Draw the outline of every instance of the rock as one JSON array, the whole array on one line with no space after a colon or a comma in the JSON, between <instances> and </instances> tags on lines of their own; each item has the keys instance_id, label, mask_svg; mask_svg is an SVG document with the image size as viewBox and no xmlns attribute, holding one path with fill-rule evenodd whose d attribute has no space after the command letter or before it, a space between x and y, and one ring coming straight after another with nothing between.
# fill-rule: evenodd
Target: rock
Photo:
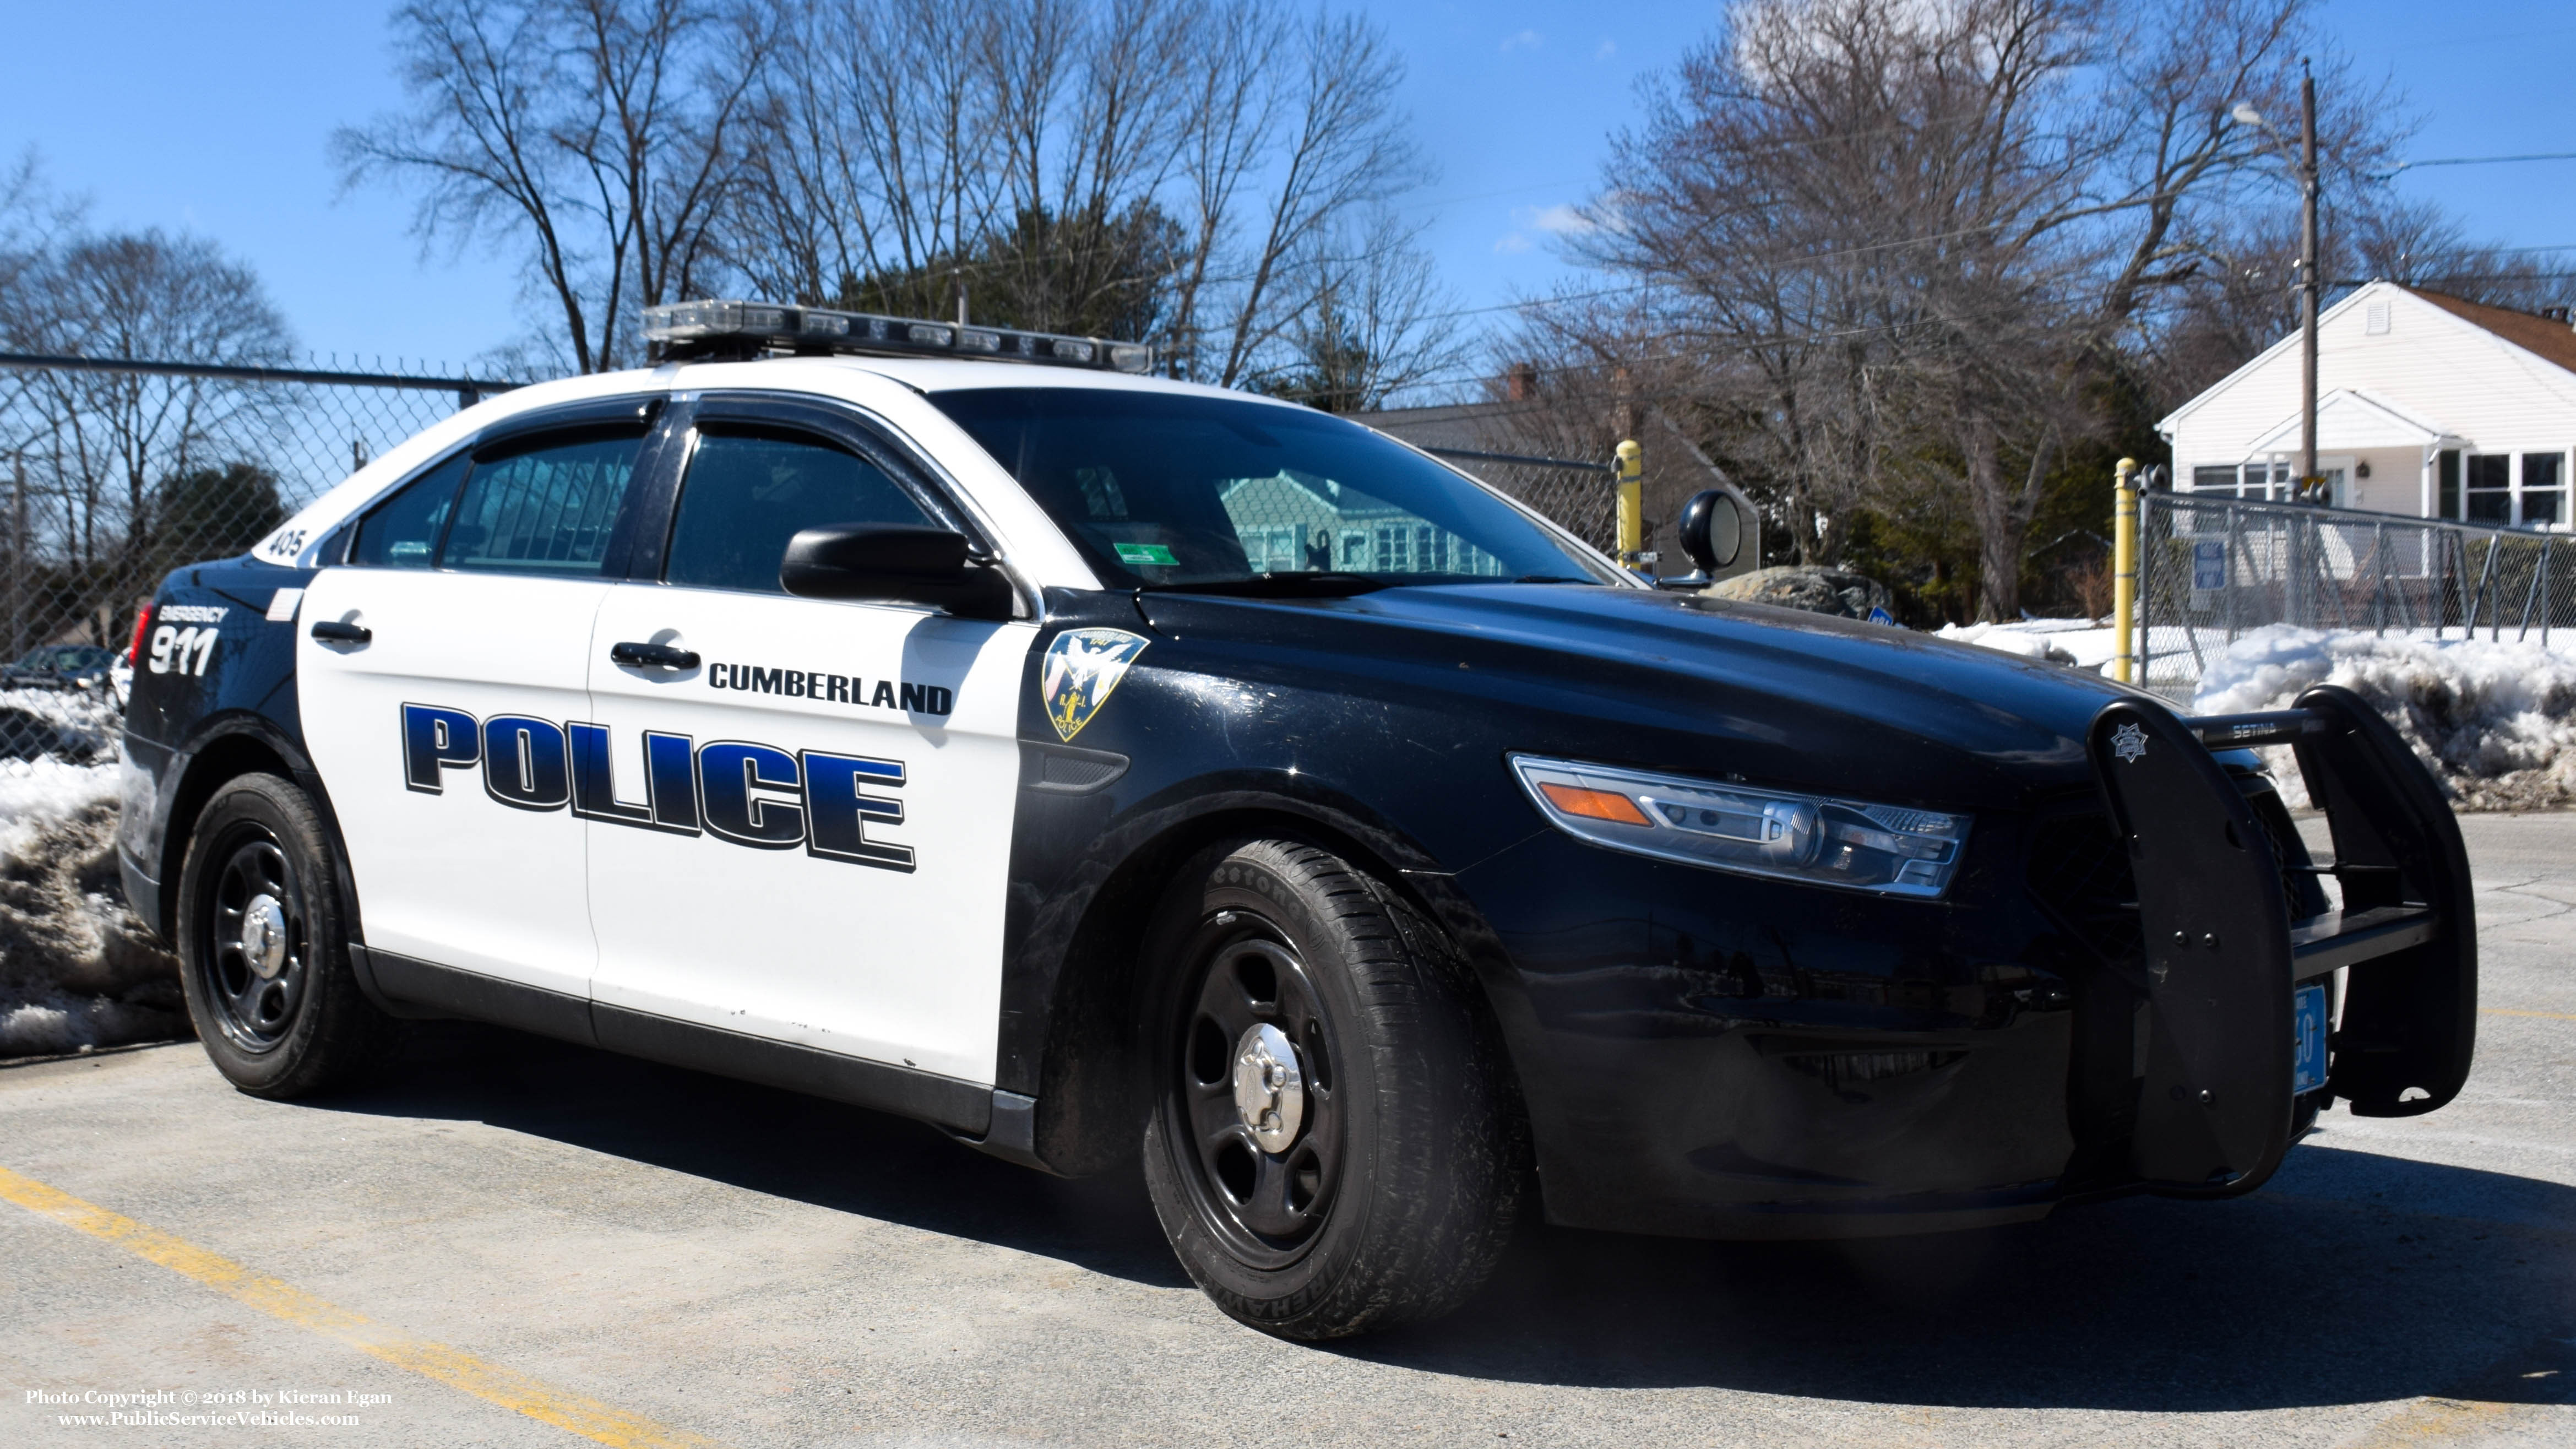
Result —
<instances>
[{"instance_id":1,"label":"rock","mask_svg":"<svg viewBox=\"0 0 2576 1449\"><path fill-rule=\"evenodd\" d=\"M1814 566L1783 565L1759 569L1714 583L1705 591L1712 597L1778 606L1857 619L1867 619L1874 608L1893 612L1891 592L1873 579L1846 571Z\"/></svg>"}]
</instances>

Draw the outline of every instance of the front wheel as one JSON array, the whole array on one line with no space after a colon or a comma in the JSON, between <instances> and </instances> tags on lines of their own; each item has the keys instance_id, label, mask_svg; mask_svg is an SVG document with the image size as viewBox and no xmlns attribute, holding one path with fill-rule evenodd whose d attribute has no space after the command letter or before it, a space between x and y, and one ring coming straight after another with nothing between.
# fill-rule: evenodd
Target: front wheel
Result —
<instances>
[{"instance_id":1,"label":"front wheel","mask_svg":"<svg viewBox=\"0 0 2576 1449\"><path fill-rule=\"evenodd\" d=\"M379 1059L396 1026L363 997L349 964L343 912L325 830L310 800L290 781L268 774L246 774L220 786L197 819L180 876L178 939L186 1001L195 1030L213 1063L239 1090L262 1097L293 1098L349 1084Z\"/></svg>"},{"instance_id":2,"label":"front wheel","mask_svg":"<svg viewBox=\"0 0 2576 1449\"><path fill-rule=\"evenodd\" d=\"M1499 1048L1465 968L1436 928L1384 885L1326 851L1289 841L1253 841L1206 852L1185 871L1159 907L1145 956L1159 977L1154 1103L1143 1158L1156 1213L1187 1272L1221 1309L1248 1325L1291 1339L1326 1339L1431 1317L1452 1309L1483 1282L1511 1236L1526 1157L1526 1135Z\"/></svg>"}]
</instances>

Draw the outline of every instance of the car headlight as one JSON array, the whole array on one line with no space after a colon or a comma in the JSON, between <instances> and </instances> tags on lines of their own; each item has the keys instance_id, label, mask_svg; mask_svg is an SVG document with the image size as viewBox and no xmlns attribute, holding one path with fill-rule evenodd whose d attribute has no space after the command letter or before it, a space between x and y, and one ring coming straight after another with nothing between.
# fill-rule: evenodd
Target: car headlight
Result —
<instances>
[{"instance_id":1,"label":"car headlight","mask_svg":"<svg viewBox=\"0 0 2576 1449\"><path fill-rule=\"evenodd\" d=\"M1964 852L1971 817L1825 796L1787 793L1528 755L1513 755L1510 763L1535 804L1557 826L1591 843L1650 857L1746 874L1855 888L1890 895L1936 899L1945 892Z\"/></svg>"}]
</instances>

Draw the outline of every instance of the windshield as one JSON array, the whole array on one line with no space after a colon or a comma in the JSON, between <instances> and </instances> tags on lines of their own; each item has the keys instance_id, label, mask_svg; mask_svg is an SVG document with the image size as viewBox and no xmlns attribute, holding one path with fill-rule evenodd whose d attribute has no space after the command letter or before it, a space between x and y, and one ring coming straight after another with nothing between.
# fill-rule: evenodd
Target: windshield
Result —
<instances>
[{"instance_id":1,"label":"windshield","mask_svg":"<svg viewBox=\"0 0 2576 1449\"><path fill-rule=\"evenodd\" d=\"M930 400L976 439L1055 519L1111 587L1181 588L1264 583L1385 585L1543 580L1607 584L1611 574L1498 497L1460 475L1346 420L1306 409L1217 398L1074 388L1009 388L935 393Z\"/></svg>"}]
</instances>

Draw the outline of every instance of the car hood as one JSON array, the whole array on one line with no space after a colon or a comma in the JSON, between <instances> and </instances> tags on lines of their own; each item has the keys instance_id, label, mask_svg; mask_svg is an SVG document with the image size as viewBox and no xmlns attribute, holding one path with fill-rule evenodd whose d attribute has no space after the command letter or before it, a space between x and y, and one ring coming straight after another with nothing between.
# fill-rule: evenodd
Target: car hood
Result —
<instances>
[{"instance_id":1,"label":"car hood","mask_svg":"<svg viewBox=\"0 0 2576 1449\"><path fill-rule=\"evenodd\" d=\"M1223 645L1230 667L1255 668L1267 652L1309 684L1340 675L1343 689L1432 704L1427 695L1449 695L1477 728L1499 728L1530 752L1562 751L1593 759L1911 800L2000 805L2092 783L2084 741L2091 720L2109 700L2136 693L2089 673L1886 626L1687 594L1563 584L1394 588L1347 598L1284 601L1148 592L1139 603L1153 627L1180 640Z\"/></svg>"}]
</instances>

